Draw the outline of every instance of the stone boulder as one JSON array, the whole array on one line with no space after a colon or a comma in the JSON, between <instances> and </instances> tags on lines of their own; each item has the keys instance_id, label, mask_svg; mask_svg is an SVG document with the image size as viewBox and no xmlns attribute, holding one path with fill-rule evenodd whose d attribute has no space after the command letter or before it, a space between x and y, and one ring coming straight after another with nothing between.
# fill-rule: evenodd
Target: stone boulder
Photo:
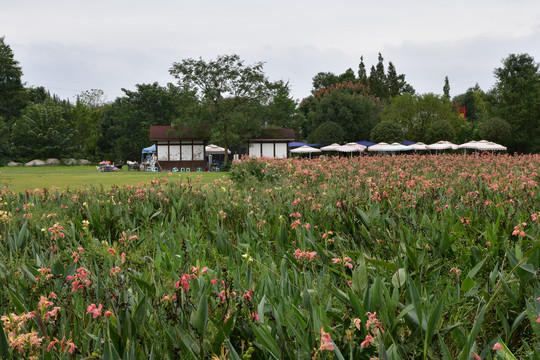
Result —
<instances>
[{"instance_id":1,"label":"stone boulder","mask_svg":"<svg viewBox=\"0 0 540 360\"><path fill-rule=\"evenodd\" d=\"M16 162L12 161L10 161L7 165L8 167L12 167L21 166L21 163Z\"/></svg>"},{"instance_id":2,"label":"stone boulder","mask_svg":"<svg viewBox=\"0 0 540 360\"><path fill-rule=\"evenodd\" d=\"M63 161L65 165L70 165L68 166L77 165L77 160L72 158L68 158L70 159L64 159Z\"/></svg>"},{"instance_id":3,"label":"stone boulder","mask_svg":"<svg viewBox=\"0 0 540 360\"><path fill-rule=\"evenodd\" d=\"M89 160L85 159L79 159L78 162L79 165L91 165L91 162Z\"/></svg>"},{"instance_id":4,"label":"stone boulder","mask_svg":"<svg viewBox=\"0 0 540 360\"><path fill-rule=\"evenodd\" d=\"M60 160L55 158L48 158L50 159L46 159L45 163L50 166L57 166L61 164Z\"/></svg>"},{"instance_id":5,"label":"stone boulder","mask_svg":"<svg viewBox=\"0 0 540 360\"><path fill-rule=\"evenodd\" d=\"M46 165L45 161L37 159L34 159L34 160L28 162L23 165L27 167L40 166L44 166Z\"/></svg>"}]
</instances>

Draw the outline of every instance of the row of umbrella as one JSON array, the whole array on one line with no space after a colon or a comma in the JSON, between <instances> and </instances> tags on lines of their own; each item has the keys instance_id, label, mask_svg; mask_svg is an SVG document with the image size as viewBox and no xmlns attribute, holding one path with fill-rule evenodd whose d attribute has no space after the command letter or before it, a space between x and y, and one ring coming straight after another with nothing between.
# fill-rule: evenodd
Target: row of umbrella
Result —
<instances>
[{"instance_id":1,"label":"row of umbrella","mask_svg":"<svg viewBox=\"0 0 540 360\"><path fill-rule=\"evenodd\" d=\"M469 149L477 151L503 151L508 148L498 144L484 140L480 141L472 141L459 145L457 145L447 141L440 141L433 144L427 145L421 142L409 145L405 145L397 143L390 144L382 142L368 147L357 143L348 143L344 145L340 145L335 143L318 149L307 145L301 146L295 149L291 150L291 153L317 153L323 151L334 151L350 153L366 151L389 152L395 152L417 150L448 150Z\"/></svg>"}]
</instances>

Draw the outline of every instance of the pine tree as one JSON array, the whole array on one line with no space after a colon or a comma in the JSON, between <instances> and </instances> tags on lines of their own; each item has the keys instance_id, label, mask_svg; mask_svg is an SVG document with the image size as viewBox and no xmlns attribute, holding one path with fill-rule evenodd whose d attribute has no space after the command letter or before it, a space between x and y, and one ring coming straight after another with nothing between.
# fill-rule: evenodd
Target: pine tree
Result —
<instances>
[{"instance_id":1,"label":"pine tree","mask_svg":"<svg viewBox=\"0 0 540 360\"><path fill-rule=\"evenodd\" d=\"M367 86L368 84L368 77L367 75L365 66L363 56L361 56L360 61L358 73L358 81L362 84Z\"/></svg>"},{"instance_id":2,"label":"pine tree","mask_svg":"<svg viewBox=\"0 0 540 360\"><path fill-rule=\"evenodd\" d=\"M389 97L394 97L400 94L400 82L395 68L392 62L389 62L388 70L387 75L387 81L388 93Z\"/></svg>"},{"instance_id":3,"label":"pine tree","mask_svg":"<svg viewBox=\"0 0 540 360\"><path fill-rule=\"evenodd\" d=\"M388 95L387 81L383 62L384 60L380 52L378 55L378 62L375 68L373 65L370 70L369 82L371 93L375 96L381 99L387 99Z\"/></svg>"},{"instance_id":4,"label":"pine tree","mask_svg":"<svg viewBox=\"0 0 540 360\"><path fill-rule=\"evenodd\" d=\"M5 38L0 36L0 117L3 117L9 125L19 116L21 111L26 106L26 92L21 80L23 73L19 64L14 58L12 50L5 42Z\"/></svg>"},{"instance_id":5,"label":"pine tree","mask_svg":"<svg viewBox=\"0 0 540 360\"><path fill-rule=\"evenodd\" d=\"M443 89L443 93L445 98L450 99L450 88L448 76L445 76L445 81Z\"/></svg>"}]
</instances>

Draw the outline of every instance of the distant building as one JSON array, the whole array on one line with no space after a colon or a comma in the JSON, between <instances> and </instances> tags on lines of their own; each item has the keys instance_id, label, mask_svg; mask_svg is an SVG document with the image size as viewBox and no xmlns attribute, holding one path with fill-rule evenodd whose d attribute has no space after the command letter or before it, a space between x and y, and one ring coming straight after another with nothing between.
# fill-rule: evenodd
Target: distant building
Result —
<instances>
[{"instance_id":1,"label":"distant building","mask_svg":"<svg viewBox=\"0 0 540 360\"><path fill-rule=\"evenodd\" d=\"M284 158L288 158L288 143L295 141L295 133L294 129L263 129L258 137L248 141L248 155L251 157L263 157Z\"/></svg>"},{"instance_id":2,"label":"distant building","mask_svg":"<svg viewBox=\"0 0 540 360\"><path fill-rule=\"evenodd\" d=\"M165 171L169 171L174 168L181 169L189 169L189 171L206 170L205 153L205 145L209 138L208 130L198 133L186 128L178 128L177 130L171 126L150 126L150 141L156 142L156 153L159 169Z\"/></svg>"},{"instance_id":3,"label":"distant building","mask_svg":"<svg viewBox=\"0 0 540 360\"><path fill-rule=\"evenodd\" d=\"M171 126L150 126L150 141L156 142L156 152L158 168L163 171L169 171L174 168L195 171L199 169L203 171L207 169L205 146L209 139L209 130L204 130L198 133L187 128L175 128ZM263 129L257 137L249 140L247 146L249 157L263 157L284 158L288 158L288 143L295 140L295 133L294 129Z\"/></svg>"}]
</instances>

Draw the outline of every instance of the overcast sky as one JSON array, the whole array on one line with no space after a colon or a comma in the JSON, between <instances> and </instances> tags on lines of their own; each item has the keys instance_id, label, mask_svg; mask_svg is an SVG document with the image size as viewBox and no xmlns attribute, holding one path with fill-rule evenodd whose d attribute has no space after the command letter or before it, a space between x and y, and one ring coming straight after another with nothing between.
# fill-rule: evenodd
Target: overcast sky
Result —
<instances>
[{"instance_id":1,"label":"overcast sky","mask_svg":"<svg viewBox=\"0 0 540 360\"><path fill-rule=\"evenodd\" d=\"M270 79L288 81L294 98L300 99L309 95L313 76L320 72L332 72L339 74L351 67L356 73L362 54L367 69L376 64L378 51L382 53L386 67L391 60L399 73L406 74L406 80L420 93L442 94L445 76L449 77L452 96L458 95L478 83L483 90L490 90L496 81L492 73L510 53L527 53L540 63L540 0L459 0L449 1L427 0L335 0L331 1L307 0L154 0L150 1L134 0L0 0L0 35L11 48L24 73L23 80L27 86L42 86L63 98L71 98L88 89L102 89L110 102L123 94L121 88L133 90L137 84L158 82L162 85L176 81L168 72L172 64L186 58L214 59L221 54L237 54L249 64L259 61L265 62L264 71Z\"/></svg>"}]
</instances>

